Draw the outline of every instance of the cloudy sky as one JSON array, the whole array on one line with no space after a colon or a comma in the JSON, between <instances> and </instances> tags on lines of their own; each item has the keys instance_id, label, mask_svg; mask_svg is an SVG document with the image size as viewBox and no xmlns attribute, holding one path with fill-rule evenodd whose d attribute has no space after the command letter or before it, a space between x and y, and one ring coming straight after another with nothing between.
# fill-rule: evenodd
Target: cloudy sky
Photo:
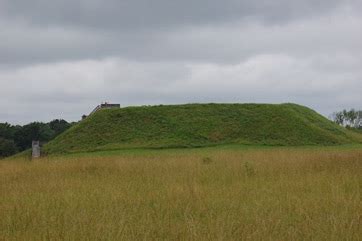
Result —
<instances>
[{"instance_id":1,"label":"cloudy sky","mask_svg":"<svg viewBox=\"0 0 362 241\"><path fill-rule=\"evenodd\" d=\"M71 121L79 119L81 115L90 112L94 106L103 101L119 103L123 106L204 102L242 102L274 103L293 102L308 106L325 115L342 108L362 108L362 1L358 0L178 0L0 0L0 122L25 123L36 120L47 121L58 117Z\"/></svg>"}]
</instances>

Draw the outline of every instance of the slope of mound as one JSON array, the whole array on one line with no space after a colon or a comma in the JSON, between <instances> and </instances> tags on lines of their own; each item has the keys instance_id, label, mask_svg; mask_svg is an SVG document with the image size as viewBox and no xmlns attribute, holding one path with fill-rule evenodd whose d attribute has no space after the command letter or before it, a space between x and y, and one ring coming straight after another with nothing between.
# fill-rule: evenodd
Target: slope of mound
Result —
<instances>
[{"instance_id":1,"label":"slope of mound","mask_svg":"<svg viewBox=\"0 0 362 241\"><path fill-rule=\"evenodd\" d=\"M48 153L59 153L104 150L128 148L156 148L179 147L195 147L231 143L267 145L332 145L352 143L361 141L360 135L351 132L335 124L309 108L293 104L282 104L278 105L264 104L189 104L184 105L130 107L118 109L101 110L71 128L46 145L44 149Z\"/></svg>"}]
</instances>

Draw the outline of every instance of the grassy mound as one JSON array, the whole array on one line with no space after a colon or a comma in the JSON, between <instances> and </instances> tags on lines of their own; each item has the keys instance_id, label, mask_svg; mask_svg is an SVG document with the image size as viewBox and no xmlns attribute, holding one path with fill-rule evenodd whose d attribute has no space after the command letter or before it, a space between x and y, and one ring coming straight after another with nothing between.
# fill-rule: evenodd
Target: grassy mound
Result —
<instances>
[{"instance_id":1,"label":"grassy mound","mask_svg":"<svg viewBox=\"0 0 362 241\"><path fill-rule=\"evenodd\" d=\"M94 114L68 130L46 145L44 149L47 153L60 153L105 150L128 148L157 148L180 147L197 147L232 143L266 145L334 145L361 142L361 135L352 132L340 127L309 108L293 104L282 104L278 105L264 104L189 104L184 105L130 107L118 109L102 110Z\"/></svg>"}]
</instances>

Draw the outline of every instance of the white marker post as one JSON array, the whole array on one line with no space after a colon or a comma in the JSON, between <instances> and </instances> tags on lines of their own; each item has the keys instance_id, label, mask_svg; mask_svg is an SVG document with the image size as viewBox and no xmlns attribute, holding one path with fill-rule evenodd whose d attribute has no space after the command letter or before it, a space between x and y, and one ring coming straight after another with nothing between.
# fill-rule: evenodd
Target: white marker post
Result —
<instances>
[{"instance_id":1,"label":"white marker post","mask_svg":"<svg viewBox=\"0 0 362 241\"><path fill-rule=\"evenodd\" d=\"M32 156L33 160L35 158L40 158L41 153L40 152L40 142L38 141L32 141Z\"/></svg>"}]
</instances>

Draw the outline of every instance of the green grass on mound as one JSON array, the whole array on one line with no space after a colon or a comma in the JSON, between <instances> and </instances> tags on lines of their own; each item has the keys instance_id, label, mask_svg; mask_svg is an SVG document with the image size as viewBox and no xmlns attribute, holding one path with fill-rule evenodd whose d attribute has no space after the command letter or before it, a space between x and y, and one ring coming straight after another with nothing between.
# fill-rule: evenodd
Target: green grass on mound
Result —
<instances>
[{"instance_id":1,"label":"green grass on mound","mask_svg":"<svg viewBox=\"0 0 362 241\"><path fill-rule=\"evenodd\" d=\"M101 110L71 128L46 145L44 149L48 154L118 149L133 148L160 148L183 147L198 147L233 143L259 145L334 145L354 143L362 141L361 135L340 127L309 108L294 104L282 104L278 105L264 104L189 104L182 105L130 107L118 109Z\"/></svg>"}]
</instances>

